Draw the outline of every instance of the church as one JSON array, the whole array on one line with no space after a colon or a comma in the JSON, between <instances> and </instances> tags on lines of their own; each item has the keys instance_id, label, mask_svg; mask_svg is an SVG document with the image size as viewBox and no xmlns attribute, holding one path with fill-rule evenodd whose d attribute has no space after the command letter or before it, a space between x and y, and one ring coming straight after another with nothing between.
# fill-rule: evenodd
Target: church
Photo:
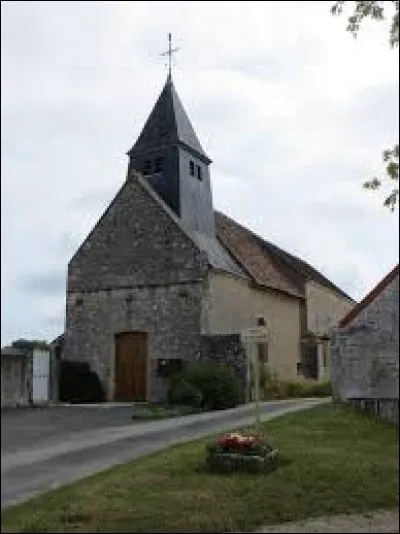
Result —
<instances>
[{"instance_id":1,"label":"church","mask_svg":"<svg viewBox=\"0 0 400 534\"><path fill-rule=\"evenodd\" d=\"M330 330L356 304L349 296L310 265L257 235L213 207L211 181L211 160L203 149L179 97L170 72L164 86L137 140L128 153L129 159L126 179L107 208L68 264L66 327L62 340L62 359L88 362L100 379L110 401L159 401L165 398L168 375L185 365L211 356L228 363L241 351L240 331L261 321L268 327L269 337L263 361L275 372L284 377L306 376L320 379L329 377L329 355L320 349Z\"/></svg>"}]
</instances>

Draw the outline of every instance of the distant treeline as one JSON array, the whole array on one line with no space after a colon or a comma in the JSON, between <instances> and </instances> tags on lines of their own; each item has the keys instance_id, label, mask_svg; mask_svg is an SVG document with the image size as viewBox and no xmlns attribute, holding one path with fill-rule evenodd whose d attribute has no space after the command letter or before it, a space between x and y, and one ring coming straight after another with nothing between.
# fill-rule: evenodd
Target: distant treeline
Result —
<instances>
[{"instance_id":1,"label":"distant treeline","mask_svg":"<svg viewBox=\"0 0 400 534\"><path fill-rule=\"evenodd\" d=\"M40 349L45 350L50 349L50 343L44 340L30 340L22 338L12 341L11 345L12 347L23 350L27 350Z\"/></svg>"}]
</instances>

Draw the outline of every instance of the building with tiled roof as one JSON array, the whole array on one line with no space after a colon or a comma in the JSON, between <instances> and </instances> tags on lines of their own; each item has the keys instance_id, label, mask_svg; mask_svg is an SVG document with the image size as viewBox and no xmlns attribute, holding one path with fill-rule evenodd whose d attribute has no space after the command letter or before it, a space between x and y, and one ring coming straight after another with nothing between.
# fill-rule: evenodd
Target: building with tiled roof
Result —
<instances>
[{"instance_id":1,"label":"building with tiled roof","mask_svg":"<svg viewBox=\"0 0 400 534\"><path fill-rule=\"evenodd\" d=\"M371 291L340 320L338 327L333 330L331 342L332 376L332 385L334 396L343 401L347 401L366 410L398 422L399 396L399 265L397 264Z\"/></svg>"},{"instance_id":2,"label":"building with tiled roof","mask_svg":"<svg viewBox=\"0 0 400 534\"><path fill-rule=\"evenodd\" d=\"M269 340L264 355L265 362L281 376L292 377L299 373L317 378L322 376L317 354L318 341L355 305L353 300L315 268L252 232L213 208L210 172L211 160L204 151L180 100L170 74L136 142L130 150L127 177L111 203L70 261L68 267L66 322L66 334L57 340L56 346L63 345L62 358L88 362L100 378L110 400L161 400L165 395L167 381L165 369L204 359L215 359L234 366L237 373L243 378L245 366L240 333L263 317L269 332Z\"/></svg>"}]
</instances>

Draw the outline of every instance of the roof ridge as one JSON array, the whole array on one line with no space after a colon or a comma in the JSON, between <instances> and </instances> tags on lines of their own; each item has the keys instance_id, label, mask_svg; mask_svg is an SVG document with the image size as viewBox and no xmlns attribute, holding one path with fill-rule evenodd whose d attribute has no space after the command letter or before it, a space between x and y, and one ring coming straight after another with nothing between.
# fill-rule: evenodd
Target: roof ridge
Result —
<instances>
[{"instance_id":1,"label":"roof ridge","mask_svg":"<svg viewBox=\"0 0 400 534\"><path fill-rule=\"evenodd\" d=\"M346 314L339 323L339 327L342 328L347 326L383 292L394 280L399 273L399 264L397 264L384 278L380 280L376 286L369 291L362 300L353 307L348 314Z\"/></svg>"},{"instance_id":2,"label":"roof ridge","mask_svg":"<svg viewBox=\"0 0 400 534\"><path fill-rule=\"evenodd\" d=\"M240 223L231 218L225 214L215 209L215 213L232 221L246 232L251 235L266 247L269 251L275 264L285 263L285 269L289 269L294 275L296 277L300 276L318 283L318 281L314 278L320 278L320 283L333 289L340 294L354 302L354 300L334 283L329 280L326 276L304 260L288 252L276 245L265 239ZM278 253L279 257L274 257L274 253ZM297 263L297 265L293 265L290 261ZM291 282L297 284L298 281L293 281ZM283 268L280 264L279 268ZM308 270L311 272L304 272Z\"/></svg>"},{"instance_id":3,"label":"roof ridge","mask_svg":"<svg viewBox=\"0 0 400 534\"><path fill-rule=\"evenodd\" d=\"M299 298L304 298L304 291L278 266L270 253L262 249L262 245L258 236L250 230L233 219L222 213L215 210L216 220L218 224L218 217L222 223L218 227L217 223L217 234L218 238L234 258L247 272L255 283ZM253 245L248 242L247 250L242 250L246 245L241 238L251 236ZM236 236L229 232L229 226L236 228ZM223 229L223 219L227 222L228 226Z\"/></svg>"}]
</instances>

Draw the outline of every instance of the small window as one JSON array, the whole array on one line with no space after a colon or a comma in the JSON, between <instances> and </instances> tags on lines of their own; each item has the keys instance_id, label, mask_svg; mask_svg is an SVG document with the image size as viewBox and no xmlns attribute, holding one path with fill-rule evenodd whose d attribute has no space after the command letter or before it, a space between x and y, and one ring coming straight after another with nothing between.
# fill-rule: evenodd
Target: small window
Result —
<instances>
[{"instance_id":1,"label":"small window","mask_svg":"<svg viewBox=\"0 0 400 534\"><path fill-rule=\"evenodd\" d=\"M78 306L82 306L83 304L83 299L81 298L77 298L76 301L76 305Z\"/></svg>"},{"instance_id":2,"label":"small window","mask_svg":"<svg viewBox=\"0 0 400 534\"><path fill-rule=\"evenodd\" d=\"M200 180L201 182L202 178L202 170L200 166L197 166L197 176L198 180Z\"/></svg>"},{"instance_id":3,"label":"small window","mask_svg":"<svg viewBox=\"0 0 400 534\"><path fill-rule=\"evenodd\" d=\"M163 164L162 166L163 161L161 157L157 157L155 161L155 173L159 173L163 171L162 170Z\"/></svg>"},{"instance_id":4,"label":"small window","mask_svg":"<svg viewBox=\"0 0 400 534\"><path fill-rule=\"evenodd\" d=\"M143 174L145 175L149 175L151 172L151 161L145 161L144 163L143 170Z\"/></svg>"},{"instance_id":5,"label":"small window","mask_svg":"<svg viewBox=\"0 0 400 534\"><path fill-rule=\"evenodd\" d=\"M190 175L193 176L195 175L195 165L193 161L190 161Z\"/></svg>"}]
</instances>

